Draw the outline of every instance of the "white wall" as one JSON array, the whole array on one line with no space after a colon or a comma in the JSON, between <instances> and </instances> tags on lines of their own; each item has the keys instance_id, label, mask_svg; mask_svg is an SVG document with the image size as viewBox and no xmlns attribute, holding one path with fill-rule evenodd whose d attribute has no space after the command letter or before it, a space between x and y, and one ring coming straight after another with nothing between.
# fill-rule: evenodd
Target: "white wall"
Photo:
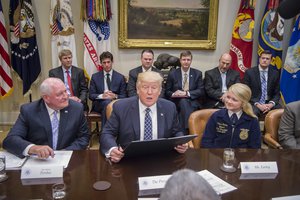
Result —
<instances>
[{"instance_id":1,"label":"white wall","mask_svg":"<svg viewBox=\"0 0 300 200\"><path fill-rule=\"evenodd\" d=\"M219 56L224 52L228 52L231 39L231 33L234 21L240 4L240 0L219 0L218 24L217 35L217 45L216 50L192 50L193 56L193 61L192 65L203 72L218 65ZM49 29L50 0L32 0L33 7L35 12L35 22L42 70L41 73L41 80L48 76L48 72L51 65L51 56L50 41L51 37ZM118 0L111 0L113 18L110 23L111 25L112 52L114 56L114 69L125 75L128 75L129 70L139 65L140 65L140 55L141 49L118 49ZM0 102L0 124L13 124L19 111L19 106L25 102L29 102L29 98L22 95L22 82L18 80L16 74L13 75L14 83L14 90L13 94ZM79 68L83 66L83 24L80 17L81 0L70 0L75 24L75 34L77 49L77 56ZM253 58L252 63L256 63L257 56L256 58L258 30L259 25L266 2L266 0L257 1L257 6L255 12L255 18L256 22L255 28ZM162 53L167 53L178 56L182 50L172 49L154 49L155 54L156 56ZM8 29L8 18L9 0L2 0L2 4L6 21L7 31ZM33 100L39 99L38 88L39 82L32 87L32 94Z\"/></svg>"}]
</instances>

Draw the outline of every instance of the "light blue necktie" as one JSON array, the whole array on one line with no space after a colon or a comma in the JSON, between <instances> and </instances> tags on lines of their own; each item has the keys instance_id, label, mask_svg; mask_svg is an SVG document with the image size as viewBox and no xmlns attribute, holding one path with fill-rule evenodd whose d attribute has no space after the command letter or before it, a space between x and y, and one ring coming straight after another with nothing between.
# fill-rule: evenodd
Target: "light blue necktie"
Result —
<instances>
[{"instance_id":1,"label":"light blue necktie","mask_svg":"<svg viewBox=\"0 0 300 200\"><path fill-rule=\"evenodd\" d=\"M144 125L144 140L152 140L152 120L150 114L150 110L151 112L150 108L146 108L145 120Z\"/></svg>"},{"instance_id":2,"label":"light blue necktie","mask_svg":"<svg viewBox=\"0 0 300 200\"><path fill-rule=\"evenodd\" d=\"M57 147L58 134L59 128L59 121L57 116L57 112L59 111L54 111L53 114L52 121L51 119L52 132L53 148L55 151Z\"/></svg>"},{"instance_id":3,"label":"light blue necktie","mask_svg":"<svg viewBox=\"0 0 300 200\"><path fill-rule=\"evenodd\" d=\"M266 75L266 71L261 71L261 89L262 93L261 97L259 101L260 104L265 104L266 99L267 95L267 86Z\"/></svg>"}]
</instances>

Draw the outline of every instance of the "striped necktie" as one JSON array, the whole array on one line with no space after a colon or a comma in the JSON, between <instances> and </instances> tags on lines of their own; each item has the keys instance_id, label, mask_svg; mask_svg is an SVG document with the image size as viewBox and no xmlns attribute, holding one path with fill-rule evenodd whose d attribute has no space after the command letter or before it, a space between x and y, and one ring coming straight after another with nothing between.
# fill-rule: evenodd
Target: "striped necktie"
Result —
<instances>
[{"instance_id":1,"label":"striped necktie","mask_svg":"<svg viewBox=\"0 0 300 200\"><path fill-rule=\"evenodd\" d=\"M262 70L260 76L261 74L261 89L262 93L261 97L259 101L260 104L265 104L266 99L267 95L267 86L266 75L266 71Z\"/></svg>"},{"instance_id":2,"label":"striped necktie","mask_svg":"<svg viewBox=\"0 0 300 200\"><path fill-rule=\"evenodd\" d=\"M52 138L53 146L52 146L55 151L57 147L58 134L59 128L59 122L58 117L57 115L58 111L54 111L53 114L51 122L52 132Z\"/></svg>"}]
</instances>

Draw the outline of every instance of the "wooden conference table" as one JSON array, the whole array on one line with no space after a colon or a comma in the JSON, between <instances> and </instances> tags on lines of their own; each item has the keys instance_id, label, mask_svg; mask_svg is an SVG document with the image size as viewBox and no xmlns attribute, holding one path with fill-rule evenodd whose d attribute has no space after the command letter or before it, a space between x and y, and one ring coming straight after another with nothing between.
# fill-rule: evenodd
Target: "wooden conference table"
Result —
<instances>
[{"instance_id":1,"label":"wooden conference table","mask_svg":"<svg viewBox=\"0 0 300 200\"><path fill-rule=\"evenodd\" d=\"M67 194L66 199L77 200L88 199L115 200L119 199L126 200L134 200L138 198L138 189L137 178L141 176L167 175L179 169L188 168L198 171L206 169L227 182L228 182L239 189L222 195L222 199L270 199L274 197L300 194L300 150L251 150L237 149L236 152L237 163L241 161L277 161L279 170L279 173L275 179L269 180L239 180L240 170L231 174L223 172L218 168L222 162L223 149L189 149L185 154L181 155L175 152L153 156L149 156L141 158L124 159L118 164L114 164L110 165L100 153L96 150L74 151L68 167L64 173L64 181L67 186L66 190ZM51 199L51 185L22 185L20 178L20 171L7 171L9 179L0 184L0 199ZM96 191L92 186L95 182L101 180L109 181L112 187L105 191Z\"/></svg>"}]
</instances>

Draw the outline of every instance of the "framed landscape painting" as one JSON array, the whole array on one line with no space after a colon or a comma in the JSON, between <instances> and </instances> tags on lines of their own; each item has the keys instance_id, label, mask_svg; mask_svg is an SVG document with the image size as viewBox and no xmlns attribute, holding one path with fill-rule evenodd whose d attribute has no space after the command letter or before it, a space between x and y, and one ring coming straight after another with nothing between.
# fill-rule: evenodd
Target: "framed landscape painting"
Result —
<instances>
[{"instance_id":1,"label":"framed landscape painting","mask_svg":"<svg viewBox=\"0 0 300 200\"><path fill-rule=\"evenodd\" d=\"M218 9L218 0L119 0L119 48L173 48L196 49L216 49L216 41Z\"/></svg>"}]
</instances>

